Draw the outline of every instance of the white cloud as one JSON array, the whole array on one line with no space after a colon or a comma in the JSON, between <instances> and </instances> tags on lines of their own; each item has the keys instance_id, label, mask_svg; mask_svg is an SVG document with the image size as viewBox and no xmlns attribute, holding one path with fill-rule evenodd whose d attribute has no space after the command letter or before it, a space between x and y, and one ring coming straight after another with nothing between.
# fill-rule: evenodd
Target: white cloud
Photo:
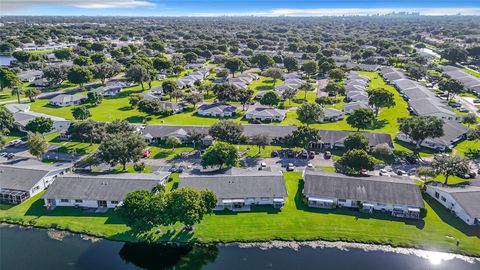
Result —
<instances>
[{"instance_id":1,"label":"white cloud","mask_svg":"<svg viewBox=\"0 0 480 270\"><path fill-rule=\"evenodd\" d=\"M151 7L157 6L152 2L140 0L0 0L0 9L2 14L13 13L22 13L22 11L28 10L33 8L45 6L68 6L80 8L91 9L123 8Z\"/></svg>"},{"instance_id":2,"label":"white cloud","mask_svg":"<svg viewBox=\"0 0 480 270\"><path fill-rule=\"evenodd\" d=\"M275 9L267 11L232 13L225 12L225 13L217 12L219 13L194 13L193 16L265 16L269 17L282 16L332 16L355 15L364 15L386 14L394 12L418 12L423 15L453 15L457 14L468 15L480 15L480 8L351 8L329 9L325 8L313 9L293 9L283 8L281 9Z\"/></svg>"}]
</instances>

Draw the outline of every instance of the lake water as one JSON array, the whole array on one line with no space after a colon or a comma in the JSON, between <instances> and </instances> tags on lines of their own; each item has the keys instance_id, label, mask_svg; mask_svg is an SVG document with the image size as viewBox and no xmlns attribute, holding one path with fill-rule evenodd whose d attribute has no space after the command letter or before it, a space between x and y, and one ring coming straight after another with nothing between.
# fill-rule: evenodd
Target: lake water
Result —
<instances>
[{"instance_id":1,"label":"lake water","mask_svg":"<svg viewBox=\"0 0 480 270\"><path fill-rule=\"evenodd\" d=\"M405 249L399 253L376 250L367 251L359 248L340 249L333 247L316 248L309 246L301 246L297 249L287 248L275 248L263 249L259 247L241 247L237 245L223 245L208 247L182 248L174 248L157 245L134 244L94 239L88 239L83 236L39 229L33 229L1 225L0 230L0 269L5 270L42 269L163 269L246 269L250 270L259 269L315 269L360 270L364 269L373 270L379 269L398 270L419 269L452 270L461 270L480 269L480 262L475 259L443 253L434 253L417 250Z\"/></svg>"},{"instance_id":2,"label":"lake water","mask_svg":"<svg viewBox=\"0 0 480 270\"><path fill-rule=\"evenodd\" d=\"M0 55L0 66L5 65L9 65L11 60L15 59L11 56L8 56Z\"/></svg>"}]
</instances>

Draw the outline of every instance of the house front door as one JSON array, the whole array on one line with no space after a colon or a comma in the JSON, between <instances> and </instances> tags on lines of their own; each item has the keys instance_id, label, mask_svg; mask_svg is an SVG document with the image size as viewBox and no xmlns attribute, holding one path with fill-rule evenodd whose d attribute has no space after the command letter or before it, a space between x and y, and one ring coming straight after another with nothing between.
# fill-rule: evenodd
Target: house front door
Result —
<instances>
[{"instance_id":1,"label":"house front door","mask_svg":"<svg viewBox=\"0 0 480 270\"><path fill-rule=\"evenodd\" d=\"M107 206L107 201L102 200L98 200L100 201L97 201L98 207L101 208L106 208Z\"/></svg>"}]
</instances>

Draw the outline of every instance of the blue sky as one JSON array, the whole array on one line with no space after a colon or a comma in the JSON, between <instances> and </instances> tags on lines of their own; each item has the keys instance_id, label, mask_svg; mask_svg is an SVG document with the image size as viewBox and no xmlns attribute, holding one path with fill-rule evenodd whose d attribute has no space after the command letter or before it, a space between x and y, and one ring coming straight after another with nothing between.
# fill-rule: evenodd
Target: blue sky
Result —
<instances>
[{"instance_id":1,"label":"blue sky","mask_svg":"<svg viewBox=\"0 0 480 270\"><path fill-rule=\"evenodd\" d=\"M239 15L246 16L250 15L263 16L311 16L357 14L362 15L380 13L388 13L394 11L416 11L428 15L453 14L459 13L471 15L480 15L480 0L402 0L265 0L0 0L0 15L116 15L139 16L206 16Z\"/></svg>"}]
</instances>

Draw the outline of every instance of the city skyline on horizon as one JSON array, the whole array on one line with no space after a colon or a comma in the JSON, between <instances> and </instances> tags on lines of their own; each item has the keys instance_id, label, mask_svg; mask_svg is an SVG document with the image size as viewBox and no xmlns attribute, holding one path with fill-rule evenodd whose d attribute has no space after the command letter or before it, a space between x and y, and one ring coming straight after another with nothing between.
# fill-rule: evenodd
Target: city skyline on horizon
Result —
<instances>
[{"instance_id":1,"label":"city skyline on horizon","mask_svg":"<svg viewBox=\"0 0 480 270\"><path fill-rule=\"evenodd\" d=\"M277 1L271 0L262 1L240 0L233 2L221 0L205 0L201 1L185 0L84 0L80 1L66 0L2 0L0 7L2 16L15 15L21 15L72 16L76 15L95 16L231 16L327 16L388 14L395 12L402 12L419 13L423 15L480 15L480 2L472 0L452 1L453 0L419 1L407 0L403 1L395 0L391 1L369 0L360 1L344 0L326 0L322 1L304 0L300 1L282 0Z\"/></svg>"}]
</instances>

